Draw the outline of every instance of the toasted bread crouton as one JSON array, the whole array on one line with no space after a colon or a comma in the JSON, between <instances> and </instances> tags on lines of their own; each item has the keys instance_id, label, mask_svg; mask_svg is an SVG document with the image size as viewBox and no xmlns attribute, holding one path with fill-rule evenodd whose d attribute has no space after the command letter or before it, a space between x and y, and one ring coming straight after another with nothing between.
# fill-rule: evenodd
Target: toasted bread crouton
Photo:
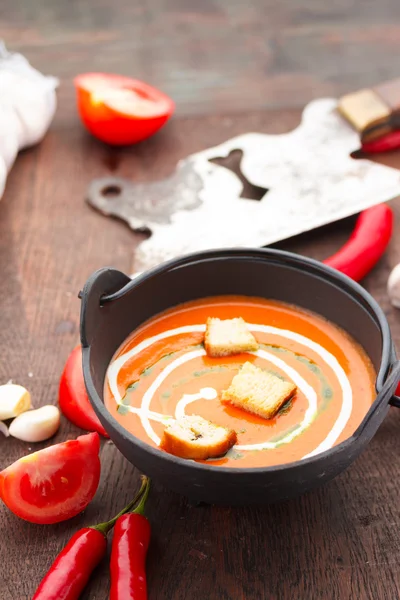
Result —
<instances>
[{"instance_id":1,"label":"toasted bread crouton","mask_svg":"<svg viewBox=\"0 0 400 600\"><path fill-rule=\"evenodd\" d=\"M261 369L255 366L251 362L246 362L234 377L228 389L222 392L222 402L227 403L267 419L273 418L276 414L281 406L294 394L297 388L293 383L281 380L280 378Z\"/></svg>"},{"instance_id":2,"label":"toasted bread crouton","mask_svg":"<svg viewBox=\"0 0 400 600\"><path fill-rule=\"evenodd\" d=\"M207 355L211 357L219 357L254 351L258 350L258 343L252 334L248 329L246 322L240 317L226 320L221 320L218 318L207 318L205 340L204 342Z\"/></svg>"},{"instance_id":3,"label":"toasted bread crouton","mask_svg":"<svg viewBox=\"0 0 400 600\"><path fill-rule=\"evenodd\" d=\"M237 442L237 436L235 431L226 428L215 424L196 415L185 416L174 421L166 426L160 446L163 450L181 458L192 459L200 459L205 460L222 456Z\"/></svg>"}]
</instances>

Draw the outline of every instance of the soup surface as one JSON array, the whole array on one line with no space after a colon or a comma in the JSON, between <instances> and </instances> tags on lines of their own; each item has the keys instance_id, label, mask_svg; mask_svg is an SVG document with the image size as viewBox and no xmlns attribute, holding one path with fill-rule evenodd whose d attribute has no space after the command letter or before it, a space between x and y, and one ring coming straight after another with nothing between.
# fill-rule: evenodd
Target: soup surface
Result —
<instances>
[{"instance_id":1,"label":"soup surface","mask_svg":"<svg viewBox=\"0 0 400 600\"><path fill-rule=\"evenodd\" d=\"M224 457L207 461L211 464L238 468L270 466L298 460L326 450L346 439L354 432L368 411L375 397L375 371L366 353L347 333L321 317L294 306L258 298L235 296L224 296L203 299L183 304L158 315L133 332L116 353L108 369L105 385L105 405L116 420L133 434L150 445L158 446L168 419L184 415L196 415L237 431L238 442ZM275 418L268 420L220 402L221 394L246 360L297 385L296 395L282 406ZM223 319L242 317L261 346L257 352L226 357L211 358L206 355L203 344L205 325L208 316Z\"/></svg>"}]
</instances>

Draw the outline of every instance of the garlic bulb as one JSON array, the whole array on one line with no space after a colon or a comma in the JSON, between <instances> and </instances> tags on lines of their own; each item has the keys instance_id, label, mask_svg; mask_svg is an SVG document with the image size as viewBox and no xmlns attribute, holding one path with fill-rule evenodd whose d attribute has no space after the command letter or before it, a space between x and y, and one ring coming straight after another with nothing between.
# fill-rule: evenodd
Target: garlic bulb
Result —
<instances>
[{"instance_id":1,"label":"garlic bulb","mask_svg":"<svg viewBox=\"0 0 400 600\"><path fill-rule=\"evenodd\" d=\"M47 405L40 408L26 412L20 415L13 420L9 428L9 434L14 437L27 442L38 442L43 441L53 436L59 428L60 424L60 411L55 405Z\"/></svg>"},{"instance_id":2,"label":"garlic bulb","mask_svg":"<svg viewBox=\"0 0 400 600\"><path fill-rule=\"evenodd\" d=\"M6 182L7 174L7 168L4 160L0 154L0 200L4 192Z\"/></svg>"},{"instance_id":3,"label":"garlic bulb","mask_svg":"<svg viewBox=\"0 0 400 600\"><path fill-rule=\"evenodd\" d=\"M400 263L393 268L390 274L388 279L387 290L390 301L393 306L400 309Z\"/></svg>"},{"instance_id":4,"label":"garlic bulb","mask_svg":"<svg viewBox=\"0 0 400 600\"><path fill-rule=\"evenodd\" d=\"M45 76L31 66L21 54L8 52L0 39L0 185L0 199L4 190L7 174L13 163L19 150L37 143L43 138L53 118L56 107L56 95L55 91L59 80L50 76Z\"/></svg>"},{"instance_id":5,"label":"garlic bulb","mask_svg":"<svg viewBox=\"0 0 400 600\"><path fill-rule=\"evenodd\" d=\"M7 173L11 168L17 155L20 144L20 137L23 137L19 134L17 118L15 114L10 108L3 106L0 99L0 129L2 133L0 144L0 155L4 162L4 165Z\"/></svg>"},{"instance_id":6,"label":"garlic bulb","mask_svg":"<svg viewBox=\"0 0 400 600\"><path fill-rule=\"evenodd\" d=\"M30 393L22 386L14 384L6 384L0 386L0 419L1 421L15 417L28 410L31 408L31 400Z\"/></svg>"}]
</instances>

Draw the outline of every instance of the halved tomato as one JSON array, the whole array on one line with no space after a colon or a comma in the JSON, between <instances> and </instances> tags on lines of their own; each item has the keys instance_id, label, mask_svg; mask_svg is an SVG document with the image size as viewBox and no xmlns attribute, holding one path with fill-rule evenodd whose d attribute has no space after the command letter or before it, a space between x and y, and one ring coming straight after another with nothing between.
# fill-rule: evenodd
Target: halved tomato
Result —
<instances>
[{"instance_id":1,"label":"halved tomato","mask_svg":"<svg viewBox=\"0 0 400 600\"><path fill-rule=\"evenodd\" d=\"M105 437L109 437L99 420L92 407L86 391L83 374L82 365L82 351L81 346L77 346L70 355L66 363L60 380L59 391L59 405L62 412L70 421L79 427L88 431L96 431Z\"/></svg>"},{"instance_id":2,"label":"halved tomato","mask_svg":"<svg viewBox=\"0 0 400 600\"><path fill-rule=\"evenodd\" d=\"M84 125L93 135L102 141L112 145L130 145L148 138L161 128L173 113L175 106L171 98L155 88L141 81L117 75L102 73L88 73L77 76L74 80L77 91L78 110Z\"/></svg>"},{"instance_id":3,"label":"halved tomato","mask_svg":"<svg viewBox=\"0 0 400 600\"><path fill-rule=\"evenodd\" d=\"M100 440L97 433L90 433L69 441L57 444L19 459L0 473L0 497L10 510L19 517L33 523L44 524L56 523L73 517L82 511L92 499L98 487L100 476L100 462L99 458Z\"/></svg>"}]
</instances>

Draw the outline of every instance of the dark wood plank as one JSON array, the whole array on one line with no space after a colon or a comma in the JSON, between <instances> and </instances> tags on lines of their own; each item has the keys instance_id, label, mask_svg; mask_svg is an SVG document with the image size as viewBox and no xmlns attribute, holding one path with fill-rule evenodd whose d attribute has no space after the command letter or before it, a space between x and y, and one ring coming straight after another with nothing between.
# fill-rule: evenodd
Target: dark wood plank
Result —
<instances>
[{"instance_id":1,"label":"dark wood plank","mask_svg":"<svg viewBox=\"0 0 400 600\"><path fill-rule=\"evenodd\" d=\"M51 0L2 0L0 11L0 38L4 38L11 48L21 50L41 70L59 76L62 83L59 94L72 117L74 92L71 80L80 71L106 71L117 72L143 79L161 88L176 100L178 116L223 113L282 107L301 107L313 98L340 94L398 76L398 57L400 46L400 5L398 0L364 0L325 2L314 0L251 0L244 2L237 0L143 0L139 2L98 0L58 2Z\"/></svg>"},{"instance_id":2,"label":"dark wood plank","mask_svg":"<svg viewBox=\"0 0 400 600\"><path fill-rule=\"evenodd\" d=\"M399 464L397 460L400 413L394 408L364 454L347 472L325 487L299 499L273 506L248 509L195 507L155 484L147 510L154 529L148 567L150 600L194 598L215 600L302 599L396 598L400 593L400 560L398 486ZM145 181L167 175L180 157L249 130L274 132L285 131L297 124L299 112L255 113L234 118L212 117L176 121L159 136L133 149L112 152L88 137L79 127L68 127L62 110L41 146L21 154L10 176L6 193L0 204L1 339L0 348L0 383L12 378L30 388L36 405L56 402L58 380L64 361L77 340L79 305L76 295L89 273L107 263L129 272L133 248L139 239L122 224L102 217L84 204L84 193L90 179L112 172ZM95 499L82 516L56 526L43 527L27 524L12 516L3 506L0 510L0 563L0 598L7 600L28 600L55 555L78 527L107 518L123 506L134 493L139 475L109 442L102 445L102 480ZM348 221L281 244L286 248L322 259L333 251L346 239L352 224ZM386 310L397 342L400 338L399 314L389 306L385 290L387 275L400 256L399 235L395 235L387 255L364 283ZM108 569L106 560L96 572L84 597L100 600L108 598ZM0 469L30 451L27 444L0 438ZM80 432L64 420L55 442L76 436ZM400 202L393 203L398 217ZM400 166L399 154L392 159Z\"/></svg>"}]
</instances>

